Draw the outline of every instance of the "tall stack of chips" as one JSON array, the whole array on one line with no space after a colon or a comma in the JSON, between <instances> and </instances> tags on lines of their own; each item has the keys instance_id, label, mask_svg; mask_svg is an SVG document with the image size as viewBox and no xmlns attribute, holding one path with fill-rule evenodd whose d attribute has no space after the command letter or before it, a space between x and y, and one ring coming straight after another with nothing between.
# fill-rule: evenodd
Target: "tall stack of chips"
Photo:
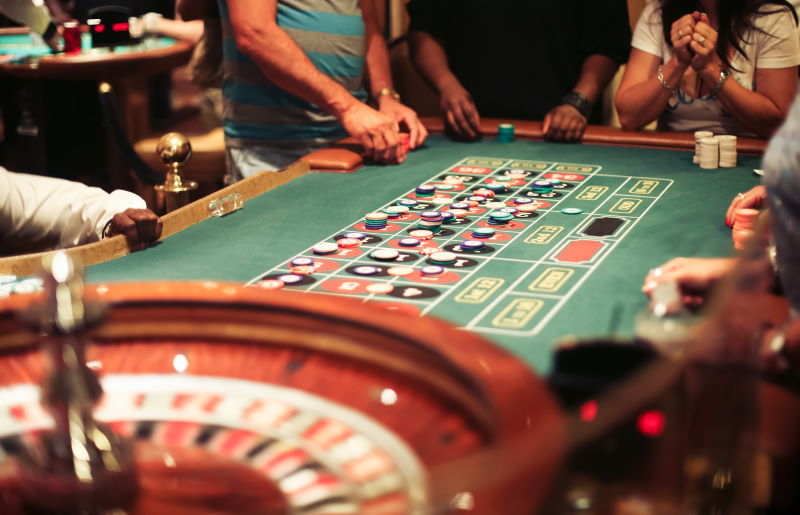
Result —
<instances>
[{"instance_id":1,"label":"tall stack of chips","mask_svg":"<svg viewBox=\"0 0 800 515\"><path fill-rule=\"evenodd\" d=\"M705 138L713 137L714 136L713 132L709 131L694 131L695 143L695 154L693 158L693 163L700 164L700 148L701 146L700 141Z\"/></svg>"},{"instance_id":2,"label":"tall stack of chips","mask_svg":"<svg viewBox=\"0 0 800 515\"><path fill-rule=\"evenodd\" d=\"M375 212L365 215L365 228L373 230L378 230L386 228L387 224L388 215L386 213Z\"/></svg>"},{"instance_id":3,"label":"tall stack of chips","mask_svg":"<svg viewBox=\"0 0 800 515\"><path fill-rule=\"evenodd\" d=\"M424 211L419 214L420 217L417 225L422 229L428 230L435 234L440 233L443 220L442 212L437 211Z\"/></svg>"},{"instance_id":4,"label":"tall stack of chips","mask_svg":"<svg viewBox=\"0 0 800 515\"><path fill-rule=\"evenodd\" d=\"M514 141L514 125L505 123L498 125L497 137L497 141L503 143L508 143Z\"/></svg>"},{"instance_id":5,"label":"tall stack of chips","mask_svg":"<svg viewBox=\"0 0 800 515\"><path fill-rule=\"evenodd\" d=\"M732 234L733 243L736 249L744 249L748 239L752 236L755 225L759 215L759 211L755 209L745 208L735 210Z\"/></svg>"},{"instance_id":6,"label":"tall stack of chips","mask_svg":"<svg viewBox=\"0 0 800 515\"><path fill-rule=\"evenodd\" d=\"M718 167L719 161L719 141L717 137L708 137L700 140L700 147L699 164L702 169L714 169Z\"/></svg>"},{"instance_id":7,"label":"tall stack of chips","mask_svg":"<svg viewBox=\"0 0 800 515\"><path fill-rule=\"evenodd\" d=\"M415 195L420 198L429 198L434 197L435 191L435 186L427 184L416 186L415 191Z\"/></svg>"},{"instance_id":8,"label":"tall stack of chips","mask_svg":"<svg viewBox=\"0 0 800 515\"><path fill-rule=\"evenodd\" d=\"M717 136L719 147L719 167L726 168L736 167L737 161L737 137L733 135L722 135Z\"/></svg>"}]
</instances>

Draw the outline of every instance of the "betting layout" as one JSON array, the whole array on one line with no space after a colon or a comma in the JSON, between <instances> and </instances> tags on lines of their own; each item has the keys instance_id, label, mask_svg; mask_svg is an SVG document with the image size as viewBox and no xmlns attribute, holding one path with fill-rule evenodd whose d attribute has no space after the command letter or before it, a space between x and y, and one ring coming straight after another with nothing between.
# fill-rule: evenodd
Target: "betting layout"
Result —
<instances>
[{"instance_id":1,"label":"betting layout","mask_svg":"<svg viewBox=\"0 0 800 515\"><path fill-rule=\"evenodd\" d=\"M251 280L248 285L364 298L390 308L418 314L435 314L468 329L488 333L534 335L575 295L583 283L672 185L669 179L627 176L601 172L602 166L504 158L467 157L433 176L430 180L367 215L357 222Z\"/></svg>"}]
</instances>

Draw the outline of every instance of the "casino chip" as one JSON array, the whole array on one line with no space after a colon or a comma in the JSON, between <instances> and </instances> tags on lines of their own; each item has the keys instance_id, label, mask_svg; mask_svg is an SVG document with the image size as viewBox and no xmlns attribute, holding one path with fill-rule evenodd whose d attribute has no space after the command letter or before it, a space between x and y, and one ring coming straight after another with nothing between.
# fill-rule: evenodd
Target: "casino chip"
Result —
<instances>
[{"instance_id":1,"label":"casino chip","mask_svg":"<svg viewBox=\"0 0 800 515\"><path fill-rule=\"evenodd\" d=\"M478 240L467 240L459 244L460 248L465 251L477 251L485 248L485 242Z\"/></svg>"},{"instance_id":2,"label":"casino chip","mask_svg":"<svg viewBox=\"0 0 800 515\"><path fill-rule=\"evenodd\" d=\"M503 202L487 202L483 207L490 209L501 209L507 207L505 203Z\"/></svg>"},{"instance_id":3,"label":"casino chip","mask_svg":"<svg viewBox=\"0 0 800 515\"><path fill-rule=\"evenodd\" d=\"M306 257L298 257L290 261L290 265L293 267L308 266L314 266L314 259Z\"/></svg>"},{"instance_id":4,"label":"casino chip","mask_svg":"<svg viewBox=\"0 0 800 515\"><path fill-rule=\"evenodd\" d=\"M579 214L583 212L583 210L579 208L565 208L560 210L563 214L574 215Z\"/></svg>"},{"instance_id":5,"label":"casino chip","mask_svg":"<svg viewBox=\"0 0 800 515\"><path fill-rule=\"evenodd\" d=\"M408 237L410 238L402 238L398 240L398 244L403 247L415 247L421 244L421 240L414 238Z\"/></svg>"},{"instance_id":6,"label":"casino chip","mask_svg":"<svg viewBox=\"0 0 800 515\"><path fill-rule=\"evenodd\" d=\"M368 235L362 232L348 232L343 234L344 238L350 238L362 240L366 238L367 236Z\"/></svg>"},{"instance_id":7,"label":"casino chip","mask_svg":"<svg viewBox=\"0 0 800 515\"><path fill-rule=\"evenodd\" d=\"M284 274L277 277L277 280L281 281L285 285L289 286L297 284L303 281L303 276L294 274Z\"/></svg>"},{"instance_id":8,"label":"casino chip","mask_svg":"<svg viewBox=\"0 0 800 515\"><path fill-rule=\"evenodd\" d=\"M375 284L370 284L366 286L366 290L370 293L377 294L387 294L391 292L394 288L391 284L385 283L373 283Z\"/></svg>"},{"instance_id":9,"label":"casino chip","mask_svg":"<svg viewBox=\"0 0 800 515\"><path fill-rule=\"evenodd\" d=\"M354 248L358 247L362 245L362 240L354 238L342 238L337 241L338 246L342 248Z\"/></svg>"},{"instance_id":10,"label":"casino chip","mask_svg":"<svg viewBox=\"0 0 800 515\"><path fill-rule=\"evenodd\" d=\"M398 266L394 267L391 267L386 270L386 274L393 276L405 276L414 273L414 269L412 267L402 266Z\"/></svg>"},{"instance_id":11,"label":"casino chip","mask_svg":"<svg viewBox=\"0 0 800 515\"><path fill-rule=\"evenodd\" d=\"M413 230L409 232L409 236L422 240L430 240L433 236L433 232L428 230Z\"/></svg>"},{"instance_id":12,"label":"casino chip","mask_svg":"<svg viewBox=\"0 0 800 515\"><path fill-rule=\"evenodd\" d=\"M377 267L369 265L364 265L362 266L357 266L351 269L352 273L363 276L369 276L377 274L380 272L380 269Z\"/></svg>"},{"instance_id":13,"label":"casino chip","mask_svg":"<svg viewBox=\"0 0 800 515\"><path fill-rule=\"evenodd\" d=\"M429 265L423 266L420 270L421 274L429 276L437 275L441 274L445 272L445 268L441 266L437 265Z\"/></svg>"},{"instance_id":14,"label":"casino chip","mask_svg":"<svg viewBox=\"0 0 800 515\"><path fill-rule=\"evenodd\" d=\"M385 261L391 261L397 259L399 255L398 251L391 249L379 249L374 251L369 255L376 260Z\"/></svg>"},{"instance_id":15,"label":"casino chip","mask_svg":"<svg viewBox=\"0 0 800 515\"><path fill-rule=\"evenodd\" d=\"M291 268L292 274L301 275L312 275L315 271L315 266L295 266Z\"/></svg>"},{"instance_id":16,"label":"casino chip","mask_svg":"<svg viewBox=\"0 0 800 515\"><path fill-rule=\"evenodd\" d=\"M280 280L274 279L266 279L261 281L257 284L260 288L268 290L275 290L280 289L284 287L285 283Z\"/></svg>"},{"instance_id":17,"label":"casino chip","mask_svg":"<svg viewBox=\"0 0 800 515\"><path fill-rule=\"evenodd\" d=\"M312 253L319 255L324 255L333 254L338 252L339 248L338 244L334 243L327 242L323 242L317 244L312 247Z\"/></svg>"}]
</instances>

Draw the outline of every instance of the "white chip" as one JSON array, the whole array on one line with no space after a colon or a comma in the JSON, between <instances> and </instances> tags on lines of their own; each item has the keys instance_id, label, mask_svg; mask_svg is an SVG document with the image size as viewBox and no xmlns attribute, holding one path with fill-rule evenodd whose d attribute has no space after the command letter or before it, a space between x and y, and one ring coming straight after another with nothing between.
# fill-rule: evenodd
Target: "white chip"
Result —
<instances>
[{"instance_id":1,"label":"white chip","mask_svg":"<svg viewBox=\"0 0 800 515\"><path fill-rule=\"evenodd\" d=\"M377 294L387 294L391 292L394 288L391 284L385 283L374 283L366 286L366 290L370 293Z\"/></svg>"},{"instance_id":2,"label":"white chip","mask_svg":"<svg viewBox=\"0 0 800 515\"><path fill-rule=\"evenodd\" d=\"M17 276L9 274L10 275L0 275L0 284L3 284L15 282L17 280Z\"/></svg>"},{"instance_id":3,"label":"white chip","mask_svg":"<svg viewBox=\"0 0 800 515\"><path fill-rule=\"evenodd\" d=\"M385 211L392 213L398 213L400 214L405 213L409 211L409 207L405 206L401 206L397 205L398 206L392 206L385 208Z\"/></svg>"},{"instance_id":4,"label":"white chip","mask_svg":"<svg viewBox=\"0 0 800 515\"><path fill-rule=\"evenodd\" d=\"M399 256L399 252L395 250L391 249L379 249L372 252L371 255L373 258L384 261L394 260Z\"/></svg>"},{"instance_id":5,"label":"white chip","mask_svg":"<svg viewBox=\"0 0 800 515\"><path fill-rule=\"evenodd\" d=\"M334 243L327 242L323 242L317 244L312 247L312 252L316 254L330 254L338 252L338 244Z\"/></svg>"},{"instance_id":6,"label":"white chip","mask_svg":"<svg viewBox=\"0 0 800 515\"><path fill-rule=\"evenodd\" d=\"M447 263L451 262L455 262L458 257L455 253L444 251L440 252L436 252L429 257L434 261Z\"/></svg>"},{"instance_id":7,"label":"white chip","mask_svg":"<svg viewBox=\"0 0 800 515\"><path fill-rule=\"evenodd\" d=\"M453 200L450 198L441 197L437 197L430 200L433 204L442 205L447 205L453 203Z\"/></svg>"},{"instance_id":8,"label":"white chip","mask_svg":"<svg viewBox=\"0 0 800 515\"><path fill-rule=\"evenodd\" d=\"M386 274L394 276L405 276L414 273L414 269L412 267L402 266L395 267L391 267L386 270Z\"/></svg>"},{"instance_id":9,"label":"white chip","mask_svg":"<svg viewBox=\"0 0 800 515\"><path fill-rule=\"evenodd\" d=\"M507 205L503 202L488 202L483 205L483 207L490 209L498 209L507 207Z\"/></svg>"},{"instance_id":10,"label":"white chip","mask_svg":"<svg viewBox=\"0 0 800 515\"><path fill-rule=\"evenodd\" d=\"M433 232L424 229L422 230L413 230L409 232L410 236L418 239L425 240L431 239L433 236Z\"/></svg>"},{"instance_id":11,"label":"white chip","mask_svg":"<svg viewBox=\"0 0 800 515\"><path fill-rule=\"evenodd\" d=\"M460 209L452 209L448 211L455 216L457 218L463 218L467 216L468 212L468 211Z\"/></svg>"}]
</instances>

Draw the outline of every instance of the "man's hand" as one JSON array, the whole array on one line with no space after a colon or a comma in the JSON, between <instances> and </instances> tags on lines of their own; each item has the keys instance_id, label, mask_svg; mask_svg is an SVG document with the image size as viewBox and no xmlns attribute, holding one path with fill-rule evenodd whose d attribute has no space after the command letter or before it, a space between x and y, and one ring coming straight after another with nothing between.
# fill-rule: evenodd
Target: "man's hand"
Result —
<instances>
[{"instance_id":1,"label":"man's hand","mask_svg":"<svg viewBox=\"0 0 800 515\"><path fill-rule=\"evenodd\" d=\"M143 209L129 208L122 212L114 215L104 236L112 236L124 234L128 242L129 248L134 251L142 249L159 238L162 232L163 224L156 214L147 209Z\"/></svg>"},{"instance_id":2,"label":"man's hand","mask_svg":"<svg viewBox=\"0 0 800 515\"><path fill-rule=\"evenodd\" d=\"M457 136L468 139L475 139L480 133L480 117L471 95L456 81L441 90L440 97L440 106L445 113L447 125Z\"/></svg>"},{"instance_id":3,"label":"man's hand","mask_svg":"<svg viewBox=\"0 0 800 515\"><path fill-rule=\"evenodd\" d=\"M425 140L428 134L427 130L420 121L415 111L411 109L389 95L382 95L379 99L379 111L384 114L393 118L401 125L405 125L409 129L410 148L414 149L420 146Z\"/></svg>"},{"instance_id":4,"label":"man's hand","mask_svg":"<svg viewBox=\"0 0 800 515\"><path fill-rule=\"evenodd\" d=\"M726 213L726 217L725 222L727 226L732 227L734 223L735 215L736 210L745 208L760 209L766 205L766 187L759 185L744 193L739 193L732 201Z\"/></svg>"},{"instance_id":5,"label":"man's hand","mask_svg":"<svg viewBox=\"0 0 800 515\"><path fill-rule=\"evenodd\" d=\"M543 129L544 135L546 139L554 141L573 142L581 140L587 124L587 119L573 106L566 104L562 104L551 109L544 118Z\"/></svg>"},{"instance_id":6,"label":"man's hand","mask_svg":"<svg viewBox=\"0 0 800 515\"><path fill-rule=\"evenodd\" d=\"M385 164L396 164L406 160L399 135L399 126L396 119L373 109L362 102L355 101L341 116L340 121L347 132L361 143L364 149L364 157L368 160Z\"/></svg>"},{"instance_id":7,"label":"man's hand","mask_svg":"<svg viewBox=\"0 0 800 515\"><path fill-rule=\"evenodd\" d=\"M732 271L737 261L733 258L687 258L679 257L671 260L657 268L650 271L644 280L642 291L649 296L659 284L672 281L676 282L680 290L683 304L690 307L698 307L703 304L715 285L725 276Z\"/></svg>"}]
</instances>

